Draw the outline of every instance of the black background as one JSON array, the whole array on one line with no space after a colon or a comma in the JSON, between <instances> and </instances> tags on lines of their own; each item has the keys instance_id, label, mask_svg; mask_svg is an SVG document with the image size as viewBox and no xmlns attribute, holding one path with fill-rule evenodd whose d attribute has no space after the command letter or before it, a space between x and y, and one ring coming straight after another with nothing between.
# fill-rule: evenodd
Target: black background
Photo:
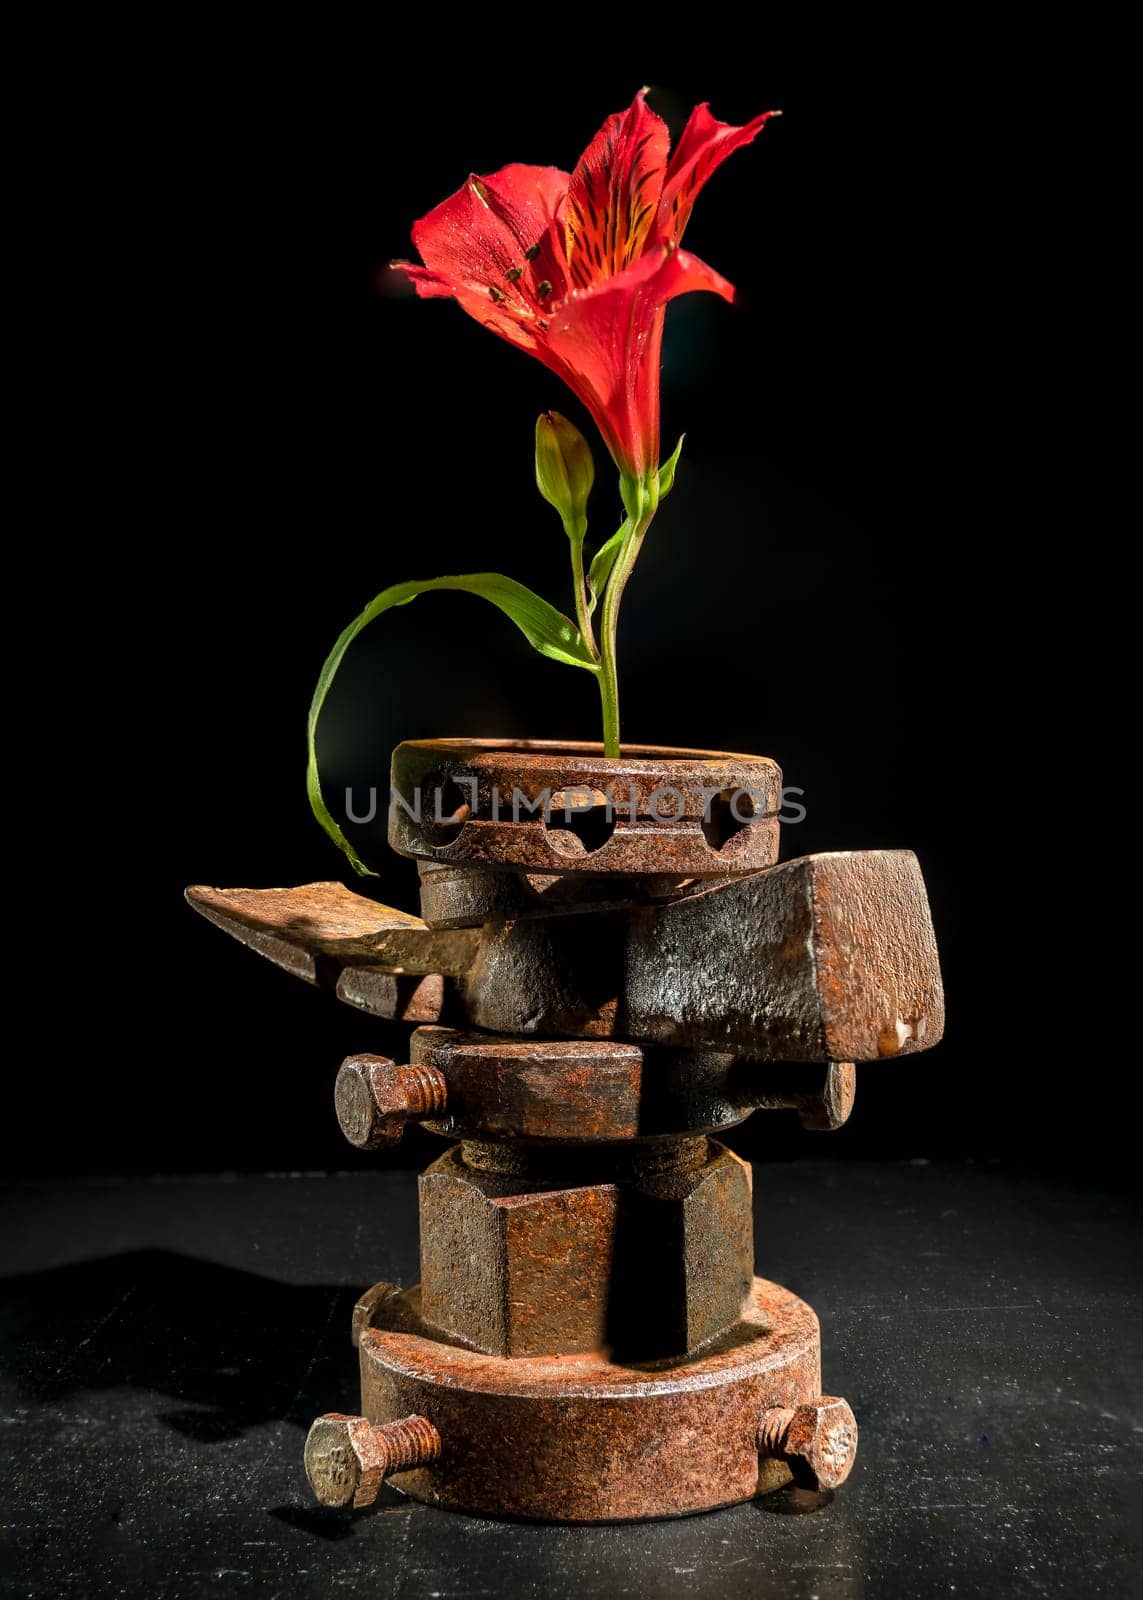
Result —
<instances>
[{"instance_id":1,"label":"black background","mask_svg":"<svg viewBox=\"0 0 1143 1600\"><path fill-rule=\"evenodd\" d=\"M914 847L928 879L947 983L948 1036L937 1052L863 1069L852 1124L826 1141L781 1118L755 1118L732 1141L748 1155L959 1156L1069 1166L1100 1110L1036 1091L1054 1036L1042 1028L1044 994L1060 979L1049 916L1029 909L1027 890L1050 859L1032 829L1063 830L1058 801L1072 770L1064 755L1039 756L1032 731L1043 699L1027 649L1029 543L1010 469L1031 376L1018 349L1026 309L1022 235L1038 176L1008 70L964 39L854 31L815 39L663 31L631 51L566 18L485 13L476 39L420 41L392 29L165 39L128 93L103 92L91 145L76 141L73 259L110 288L106 302L72 276L90 341L78 364L98 534L90 539L90 636L58 707L40 790L68 936L64 959L39 964L41 1021L80 1031L74 1047L50 1051L51 1113L16 1131L10 1165L27 1171L310 1169L359 1164L337 1134L329 1099L337 1062L351 1049L401 1050L403 1032L357 1016L250 956L180 904L185 882L264 886L343 876L344 863L309 816L303 785L305 711L319 666L337 632L374 592L399 579L486 568L506 570L566 608L566 540L530 477L534 417L553 405L589 425L554 377L447 305L384 292L383 263L409 251L409 225L466 177L516 159L571 166L601 121L646 82L675 132L696 100L733 123L777 105L785 114L719 172L697 205L686 243L739 287L737 305L691 296L668 315L663 440L688 432L675 493L660 514L623 608L621 685L628 740L767 752L805 792L806 822L785 832L784 857L832 848ZM388 751L403 737L597 737L598 708L590 679L537 658L505 620L468 596L430 596L375 623L350 654L321 728L329 792L386 781ZM387 854L380 825L359 837L382 877L352 886L415 910L414 869ZM600 446L592 534L602 540L618 520L611 472ZM415 1134L395 1158L422 1165L429 1145Z\"/></svg>"},{"instance_id":2,"label":"black background","mask_svg":"<svg viewBox=\"0 0 1143 1600\"><path fill-rule=\"evenodd\" d=\"M94 1182L17 1184L5 1207L5 1410L14 1420L9 1544L30 1566L19 1588L178 1592L225 1584L306 1593L387 1575L397 1591L692 1592L1123 1592L1134 1545L1132 1201L1106 1191L1136 1178L1131 957L1131 833L1115 819L1108 758L1131 743L1110 651L1135 636L1111 615L1133 498L1114 503L1122 337L1115 230L1126 208L1110 167L1121 144L1114 36L963 9L870 20L869 14L546 11L334 14L45 18L42 51L13 50L12 186L33 199L9 246L29 267L5 308L32 359L14 380L13 509L6 550L13 767L6 867L8 1044L1 1134L9 1173ZM366 1281L417 1276L413 1173L440 1149L419 1129L382 1159L357 1158L336 1130L331 1083L349 1050L403 1051L405 1030L365 1019L253 957L183 905L185 883L267 886L334 877L415 910L415 870L387 853L379 827L357 835L382 877L359 884L309 815L303 787L305 710L325 651L366 599L397 579L495 567L567 605L565 538L531 483L533 421L552 405L588 424L552 376L448 306L380 293L378 269L409 249L409 225L466 177L516 159L571 166L596 128L644 83L676 132L696 100L734 123L775 105L785 113L700 196L686 243L740 288L736 306L693 296L668 315L663 439L688 432L677 488L659 516L623 608L621 676L627 739L772 754L809 809L782 852L912 845L927 876L947 983L948 1035L936 1051L861 1068L855 1116L836 1135L805 1134L790 1115L755 1116L728 1141L755 1159L760 1267L821 1311L826 1382L858 1409L863 1441L854 1477L821 1517L780 1494L710 1519L579 1531L439 1517L385 1489L379 1511L348 1519L311 1508L300 1465L301 1430L327 1405L356 1405L347 1310ZM383 619L354 646L321 727L329 792L384 783L392 744L424 736L595 737L599 718L591 681L536 657L506 621L468 597L435 595ZM600 449L592 534L609 533L618 509ZM116 1182L114 1174L230 1173L262 1177ZM362 1175L334 1182L276 1175L347 1169Z\"/></svg>"}]
</instances>

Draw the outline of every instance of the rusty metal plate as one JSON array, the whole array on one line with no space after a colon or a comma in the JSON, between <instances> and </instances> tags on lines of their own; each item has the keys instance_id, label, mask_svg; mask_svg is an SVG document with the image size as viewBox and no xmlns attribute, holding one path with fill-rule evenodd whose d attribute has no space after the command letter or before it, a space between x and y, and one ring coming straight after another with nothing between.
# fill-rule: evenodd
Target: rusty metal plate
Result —
<instances>
[{"instance_id":1,"label":"rusty metal plate","mask_svg":"<svg viewBox=\"0 0 1143 1600\"><path fill-rule=\"evenodd\" d=\"M476 945L473 933L431 931L421 919L356 894L336 882L321 882L293 888L223 889L192 885L185 892L188 903L205 918L277 965L311 983L325 982L327 970L335 976L343 966L366 966L385 973L453 976L467 971Z\"/></svg>"},{"instance_id":2,"label":"rusty metal plate","mask_svg":"<svg viewBox=\"0 0 1143 1600\"><path fill-rule=\"evenodd\" d=\"M769 758L630 745L621 759L607 760L598 745L435 740L402 743L393 755L389 842L401 854L446 862L564 873L718 876L759 870L777 860L782 773Z\"/></svg>"},{"instance_id":3,"label":"rusty metal plate","mask_svg":"<svg viewBox=\"0 0 1143 1600\"><path fill-rule=\"evenodd\" d=\"M431 1504L492 1516L510 1515L550 1521L585 1522L673 1516L741 1502L791 1480L786 1463L759 1457L759 1422L769 1410L807 1404L821 1393L818 1320L811 1308L781 1287L756 1278L740 1320L725 1338L683 1363L616 1364L596 1354L505 1359L442 1342L421 1319L419 1290L377 1297L377 1324L360 1332L362 1411L371 1421L389 1424L414 1413L428 1419L443 1440L439 1461L397 1474L392 1481L407 1494Z\"/></svg>"}]
</instances>

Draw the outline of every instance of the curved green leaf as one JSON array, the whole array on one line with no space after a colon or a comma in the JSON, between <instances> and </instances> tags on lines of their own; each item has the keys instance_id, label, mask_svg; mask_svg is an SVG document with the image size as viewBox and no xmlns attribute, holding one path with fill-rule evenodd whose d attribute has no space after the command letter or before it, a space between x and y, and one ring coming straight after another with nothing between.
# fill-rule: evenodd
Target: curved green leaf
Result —
<instances>
[{"instance_id":1,"label":"curved green leaf","mask_svg":"<svg viewBox=\"0 0 1143 1600\"><path fill-rule=\"evenodd\" d=\"M629 524L626 520L596 553L591 562L587 578L589 588L588 615L593 614L599 599L605 587L625 536L628 530Z\"/></svg>"},{"instance_id":2,"label":"curved green leaf","mask_svg":"<svg viewBox=\"0 0 1143 1600\"><path fill-rule=\"evenodd\" d=\"M323 664L310 706L307 731L307 791L314 815L360 875L375 875L359 857L328 810L322 794L316 751L316 729L318 718L346 650L367 624L388 610L408 603L421 594L436 590L453 590L475 594L491 602L512 620L536 650L551 659L595 671L597 666L573 622L524 585L497 573L480 573L401 583L380 592L342 632Z\"/></svg>"},{"instance_id":3,"label":"curved green leaf","mask_svg":"<svg viewBox=\"0 0 1143 1600\"><path fill-rule=\"evenodd\" d=\"M659 492L660 500L668 494L673 487L678 462L685 438L685 434L680 436L679 440L669 459L659 468Z\"/></svg>"}]
</instances>

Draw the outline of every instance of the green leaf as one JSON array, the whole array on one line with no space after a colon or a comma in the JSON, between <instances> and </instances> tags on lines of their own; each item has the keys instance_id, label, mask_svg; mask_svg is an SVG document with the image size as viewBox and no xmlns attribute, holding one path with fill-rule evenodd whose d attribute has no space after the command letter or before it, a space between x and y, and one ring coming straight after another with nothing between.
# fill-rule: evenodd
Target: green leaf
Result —
<instances>
[{"instance_id":1,"label":"green leaf","mask_svg":"<svg viewBox=\"0 0 1143 1600\"><path fill-rule=\"evenodd\" d=\"M588 615L592 614L605 587L625 536L628 530L629 524L626 520L617 531L596 553L591 562L587 578L589 590Z\"/></svg>"},{"instance_id":2,"label":"green leaf","mask_svg":"<svg viewBox=\"0 0 1143 1600\"><path fill-rule=\"evenodd\" d=\"M660 499L670 492L674 484L676 469L685 438L685 433L680 438L673 452L666 462L659 468L659 495Z\"/></svg>"},{"instance_id":3,"label":"green leaf","mask_svg":"<svg viewBox=\"0 0 1143 1600\"><path fill-rule=\"evenodd\" d=\"M463 591L485 598L511 619L537 651L551 659L595 671L597 667L584 641L569 619L525 586L498 573L482 573L400 583L380 592L341 633L321 669L309 711L307 734L308 747L307 791L314 815L360 875L375 875L359 857L328 810L322 794L316 751L316 728L320 713L346 650L366 625L389 609L407 604L423 593L439 590Z\"/></svg>"}]
</instances>

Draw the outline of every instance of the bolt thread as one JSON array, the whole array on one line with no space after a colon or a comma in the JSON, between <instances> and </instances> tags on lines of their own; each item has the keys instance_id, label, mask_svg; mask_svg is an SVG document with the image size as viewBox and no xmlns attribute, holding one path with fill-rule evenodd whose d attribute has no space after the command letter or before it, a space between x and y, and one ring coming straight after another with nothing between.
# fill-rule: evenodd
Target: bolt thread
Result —
<instances>
[{"instance_id":1,"label":"bolt thread","mask_svg":"<svg viewBox=\"0 0 1143 1600\"><path fill-rule=\"evenodd\" d=\"M759 1423L758 1442L759 1455L770 1458L780 1458L785 1452L788 1432L794 1417L794 1408L774 1408L763 1413Z\"/></svg>"},{"instance_id":2,"label":"bolt thread","mask_svg":"<svg viewBox=\"0 0 1143 1600\"><path fill-rule=\"evenodd\" d=\"M382 1476L434 1461L440 1456L441 1440L438 1431L428 1419L419 1415L412 1415L401 1420L373 1427L373 1440L379 1448L378 1453Z\"/></svg>"},{"instance_id":3,"label":"bolt thread","mask_svg":"<svg viewBox=\"0 0 1143 1600\"><path fill-rule=\"evenodd\" d=\"M432 1066L412 1064L401 1069L401 1083L407 1100L406 1114L413 1119L432 1118L443 1114L446 1105L447 1089L445 1078L438 1068Z\"/></svg>"}]
</instances>

